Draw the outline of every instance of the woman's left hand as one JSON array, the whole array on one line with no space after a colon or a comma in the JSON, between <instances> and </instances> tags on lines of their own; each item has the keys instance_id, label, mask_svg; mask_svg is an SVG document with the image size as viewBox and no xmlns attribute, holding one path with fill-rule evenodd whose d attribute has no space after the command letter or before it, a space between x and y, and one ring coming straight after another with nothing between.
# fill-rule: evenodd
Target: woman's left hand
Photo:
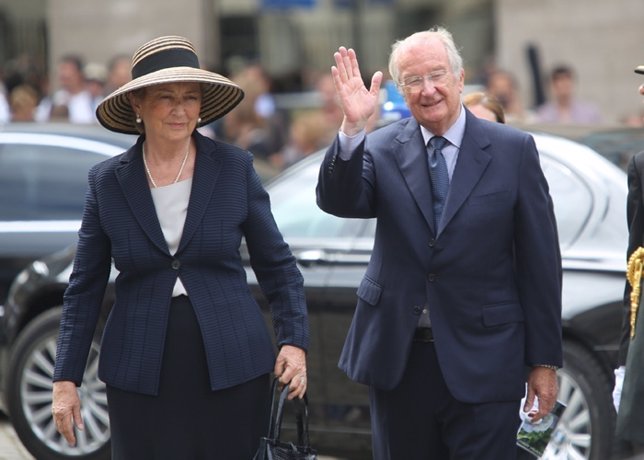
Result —
<instances>
[{"instance_id":1,"label":"woman's left hand","mask_svg":"<svg viewBox=\"0 0 644 460\"><path fill-rule=\"evenodd\" d=\"M282 385L289 384L289 392L288 399L290 400L296 397L303 398L307 388L306 355L305 351L297 347L290 345L282 345L274 367L274 374Z\"/></svg>"}]
</instances>

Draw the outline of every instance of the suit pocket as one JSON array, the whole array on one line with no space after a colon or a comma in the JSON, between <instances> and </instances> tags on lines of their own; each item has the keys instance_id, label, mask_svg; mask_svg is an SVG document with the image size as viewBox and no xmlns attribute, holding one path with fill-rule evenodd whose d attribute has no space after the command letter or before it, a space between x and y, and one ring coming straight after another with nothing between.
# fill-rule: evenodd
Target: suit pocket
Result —
<instances>
[{"instance_id":1,"label":"suit pocket","mask_svg":"<svg viewBox=\"0 0 644 460\"><path fill-rule=\"evenodd\" d=\"M523 311L519 303L505 303L503 304L488 305L483 307L482 312L482 318L484 326L496 326L511 323L524 322L524 316Z\"/></svg>"},{"instance_id":2,"label":"suit pocket","mask_svg":"<svg viewBox=\"0 0 644 460\"><path fill-rule=\"evenodd\" d=\"M508 201L510 198L510 192L506 190L501 190L503 191L499 191L475 195L471 196L468 201L468 205L473 206L482 206Z\"/></svg>"},{"instance_id":3,"label":"suit pocket","mask_svg":"<svg viewBox=\"0 0 644 460\"><path fill-rule=\"evenodd\" d=\"M379 284L367 277L364 277L362 280L357 292L358 297L367 303L371 305L376 305L379 301L382 292L382 288Z\"/></svg>"}]
</instances>

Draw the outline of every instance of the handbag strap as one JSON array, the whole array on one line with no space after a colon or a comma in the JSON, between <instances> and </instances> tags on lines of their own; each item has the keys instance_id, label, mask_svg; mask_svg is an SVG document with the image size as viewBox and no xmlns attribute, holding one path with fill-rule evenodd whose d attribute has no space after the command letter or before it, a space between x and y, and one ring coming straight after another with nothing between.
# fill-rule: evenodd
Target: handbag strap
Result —
<instances>
[{"instance_id":1,"label":"handbag strap","mask_svg":"<svg viewBox=\"0 0 644 460\"><path fill-rule=\"evenodd\" d=\"M300 408L297 414L296 418L297 424L297 433L298 445L307 447L310 445L309 432L309 424L308 403L308 399L306 393L299 404Z\"/></svg>"},{"instance_id":2,"label":"handbag strap","mask_svg":"<svg viewBox=\"0 0 644 460\"><path fill-rule=\"evenodd\" d=\"M271 400L269 420L268 430L267 434L267 438L273 438L273 434L275 427L275 418L276 420L275 412L275 408L277 391L278 380L274 379L271 386Z\"/></svg>"},{"instance_id":3,"label":"handbag strap","mask_svg":"<svg viewBox=\"0 0 644 460\"><path fill-rule=\"evenodd\" d=\"M275 440L279 440L280 438L284 407L288 397L289 386L285 385L279 395L277 402L277 408L275 404L277 396L277 379L273 379L272 390L271 415L269 425L268 438ZM306 393L300 401L293 401L298 403L298 410L296 415L297 437L298 445L309 447L310 443L309 430L308 399Z\"/></svg>"}]
</instances>

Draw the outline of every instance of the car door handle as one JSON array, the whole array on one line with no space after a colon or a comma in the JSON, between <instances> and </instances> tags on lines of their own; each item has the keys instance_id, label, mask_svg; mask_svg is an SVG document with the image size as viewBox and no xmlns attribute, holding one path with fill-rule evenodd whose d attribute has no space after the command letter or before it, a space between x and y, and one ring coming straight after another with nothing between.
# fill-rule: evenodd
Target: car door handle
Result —
<instances>
[{"instance_id":1,"label":"car door handle","mask_svg":"<svg viewBox=\"0 0 644 460\"><path fill-rule=\"evenodd\" d=\"M365 266L369 263L370 256L368 253L338 252L330 252L319 249L313 249L309 250L304 250L296 254L296 257L299 264L306 267L310 267L314 265L332 265L355 266Z\"/></svg>"},{"instance_id":2,"label":"car door handle","mask_svg":"<svg viewBox=\"0 0 644 460\"><path fill-rule=\"evenodd\" d=\"M306 267L310 267L314 265L327 264L331 262L327 257L326 251L315 249L311 250L306 250L299 252L296 256L297 262L301 265Z\"/></svg>"}]
</instances>

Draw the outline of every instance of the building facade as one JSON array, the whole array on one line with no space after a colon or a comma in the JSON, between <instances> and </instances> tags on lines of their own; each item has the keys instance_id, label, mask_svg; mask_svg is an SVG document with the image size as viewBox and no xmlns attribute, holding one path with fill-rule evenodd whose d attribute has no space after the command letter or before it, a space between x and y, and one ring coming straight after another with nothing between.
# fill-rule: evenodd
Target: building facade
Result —
<instances>
[{"instance_id":1,"label":"building facade","mask_svg":"<svg viewBox=\"0 0 644 460\"><path fill-rule=\"evenodd\" d=\"M578 72L578 96L598 104L608 122L617 122L622 116L642 109L636 94L638 79L631 69L644 62L644 3L640 0L544 0L537 2L530 0L188 0L181 2L165 0L20 0L0 0L0 68L26 52L52 72L57 58L68 53L79 53L88 61L105 62L116 54L131 54L139 44L159 34L176 34L188 36L197 45L203 65L228 74L241 59L260 62L277 83L277 88L287 90L305 86L311 73L327 72L333 63L332 54L341 44L358 50L364 76L368 78L374 70L386 70L391 43L397 39L435 24L445 25L452 31L464 57L468 83L477 83L490 62L515 74L526 106L533 104L537 93L535 73L546 74L554 64L567 63Z\"/></svg>"}]
</instances>

